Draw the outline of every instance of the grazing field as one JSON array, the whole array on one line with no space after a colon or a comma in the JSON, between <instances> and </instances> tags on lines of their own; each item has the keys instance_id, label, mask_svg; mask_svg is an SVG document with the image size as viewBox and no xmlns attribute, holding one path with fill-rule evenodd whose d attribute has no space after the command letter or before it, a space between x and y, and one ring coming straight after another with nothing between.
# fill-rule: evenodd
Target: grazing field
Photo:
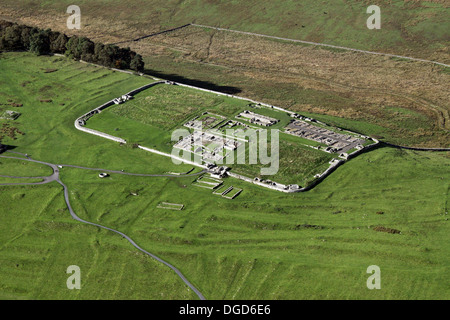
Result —
<instances>
[{"instance_id":1,"label":"grazing field","mask_svg":"<svg viewBox=\"0 0 450 320\"><path fill-rule=\"evenodd\" d=\"M0 175L5 175L23 177L33 177L48 176L52 174L52 170L47 166L36 163L5 158L0 158ZM16 157L19 155L12 154L7 154L7 156Z\"/></svg>"},{"instance_id":2,"label":"grazing field","mask_svg":"<svg viewBox=\"0 0 450 320\"><path fill-rule=\"evenodd\" d=\"M446 244L449 228L447 216L449 195L448 155L440 153L414 152L383 148L353 159L351 165L344 165L314 190L303 194L287 195L270 191L236 180L226 180L244 191L235 199L230 200L212 194L210 190L189 185L194 178L181 179L130 177L111 174L111 179L99 180L93 172L63 167L61 176L69 188L72 205L81 218L125 231L140 245L178 267L208 299L449 299L447 266L450 262L450 252ZM60 186L1 187L2 203L7 203L6 211L2 213L2 235L4 243L0 262L3 270L0 280L2 297L14 298L117 299L185 299L194 297L172 274L152 260L139 254L118 236L71 220L64 205ZM69 291L65 286L65 267L78 264L82 271L82 290ZM374 264L381 267L382 290L366 289L367 267ZM185 204L183 211L156 209L161 201ZM399 229L401 234L377 232L376 227Z\"/></svg>"},{"instance_id":3,"label":"grazing field","mask_svg":"<svg viewBox=\"0 0 450 320\"><path fill-rule=\"evenodd\" d=\"M64 57L39 57L26 53L1 53L0 58L0 67L2 74L0 81L0 104L8 104L10 100L24 105L20 107L21 117L12 123L6 120L0 120L0 126L12 125L25 134L16 134L14 139L8 136L2 138L2 143L16 148L12 151L27 153L39 160L60 163L84 165L88 166L94 162L98 165L112 163L107 158L115 158L120 154L122 149L118 151L109 151L114 144L101 138L96 138L76 130L73 125L76 118L104 102L152 81L148 79L129 75L72 61ZM58 70L51 73L44 73L49 67ZM127 162L118 160L114 162L119 166ZM43 98L52 100L52 102L40 102ZM93 152L88 157L83 150ZM1 159L5 164L7 160Z\"/></svg>"},{"instance_id":4,"label":"grazing field","mask_svg":"<svg viewBox=\"0 0 450 320\"><path fill-rule=\"evenodd\" d=\"M450 123L448 82L450 82L448 68L431 64L318 47L190 26L173 32L159 35L136 42L122 42L121 46L129 46L144 56L148 73L164 78L242 95L303 113L309 112L345 121L349 129L355 130L364 123L366 134L377 135L384 141L401 145L427 147L449 147ZM76 33L107 43L129 40L165 29L192 22L266 34L399 54L450 63L448 34L449 22L445 18L449 8L445 1L382 1L378 3L382 11L382 29L369 31L366 26L368 3L357 1L311 1L272 3L267 1L227 2L196 1L192 2L164 1L164 10L158 10L159 1L130 0L113 4L110 0L101 2L83 1L77 4L83 9L83 28ZM69 1L48 1L37 7L35 2L30 0L15 1L5 0L0 15L44 28L67 32L65 11ZM227 15L220 14L226 5Z\"/></svg>"},{"instance_id":5,"label":"grazing field","mask_svg":"<svg viewBox=\"0 0 450 320\"><path fill-rule=\"evenodd\" d=\"M124 117L145 124L154 126L169 131L174 129L181 123L183 123L206 109L213 109L222 113L225 115L230 116L237 112L245 106L245 102L199 91L177 86L158 85L141 93L140 93L133 99L124 104L112 107L111 112L120 117Z\"/></svg>"},{"instance_id":6,"label":"grazing field","mask_svg":"<svg viewBox=\"0 0 450 320\"><path fill-rule=\"evenodd\" d=\"M0 184L9 184L28 183L33 183L42 182L43 180L44 179L36 178L26 178L24 179L20 178L16 178L4 177L0 176Z\"/></svg>"},{"instance_id":7,"label":"grazing field","mask_svg":"<svg viewBox=\"0 0 450 320\"><path fill-rule=\"evenodd\" d=\"M77 190L73 198L77 211L85 218L127 230L142 244L162 255L181 268L209 299L307 299L328 298L387 299L449 298L450 293L445 284L449 281L445 270L450 260L450 252L445 240L448 236L449 167L450 161L447 154L414 152L383 148L360 156L340 168L323 183L310 192L291 195L275 193L234 179L225 181L244 191L235 199L230 200L212 195L210 190L193 186L184 187L191 179L187 178L179 185L173 180L158 181L120 177L96 191L93 183L88 189L75 187L93 179L82 172L68 172L63 178ZM382 290L371 291L366 288L366 268L373 264L380 266L382 271ZM180 212L157 211L152 208L161 200L185 204L185 209ZM128 190L141 181L140 196L129 199ZM391 234L372 230L378 226L400 230L402 234ZM161 183L165 184L157 196L152 191Z\"/></svg>"},{"instance_id":8,"label":"grazing field","mask_svg":"<svg viewBox=\"0 0 450 320\"><path fill-rule=\"evenodd\" d=\"M174 274L157 262L141 253L120 237L108 232L78 223L71 219L63 198L61 185L48 185L28 187L0 187L0 201L2 205L0 221L0 241L1 245L0 262L1 273L0 280L0 299L156 299L195 299L195 295L187 290ZM71 264L80 266L82 286L80 290L68 290L65 282L69 276L66 271Z\"/></svg>"},{"instance_id":9,"label":"grazing field","mask_svg":"<svg viewBox=\"0 0 450 320\"><path fill-rule=\"evenodd\" d=\"M191 23L222 27L277 36L332 44L370 50L377 50L406 54L413 50L418 57L432 58L447 57L448 51L448 3L444 0L425 1L381 0L376 3L381 8L382 18L382 28L378 30L369 30L366 26L366 21L369 16L366 11L370 3L354 0L312 1L312 0L275 2L267 0L237 1L216 1L134 0L118 1L112 0L96 1L80 0L76 3L82 10L84 32L92 34L111 42L133 39L155 32ZM67 18L66 9L71 4L70 0L46 1L38 4L32 0L3 0L1 13L52 28L64 27Z\"/></svg>"},{"instance_id":10,"label":"grazing field","mask_svg":"<svg viewBox=\"0 0 450 320\"><path fill-rule=\"evenodd\" d=\"M65 167L61 168L61 179L68 185L71 204L81 218L125 232L147 251L154 253L178 268L207 299L450 299L448 267L450 263L448 208L449 204L450 158L448 153L407 151L384 147L361 155L340 167L313 190L297 194L284 194L230 178L224 179L224 185L244 189L234 201L214 195L211 190L192 186L197 177L136 177L113 174L104 179L98 178L98 172ZM139 252L118 235L72 220L65 205L61 186L54 183L40 186L0 186L0 297L4 299L193 299L197 297L169 269ZM16 147L14 151L30 154L35 159L60 164L69 164L142 173L186 172L193 167L185 165L176 166L165 158L77 131L72 123L78 116L115 97L152 80L98 68L57 57L37 57L24 53L2 53L0 57L0 99L3 104L9 99L22 104L20 118L13 124L26 134L13 138L5 137L2 143ZM17 160L17 165L2 158L0 162L8 164L0 174L48 174L44 168L30 169ZM68 290L66 268L71 265L81 266L82 290ZM381 290L368 290L366 268L377 264L381 269ZM160 202L184 204L182 211L157 209ZM385 232L392 229L399 230L401 234ZM51 73L43 72L49 68L59 69ZM365 128L364 121L357 121L361 128ZM49 98L53 102L39 102Z\"/></svg>"},{"instance_id":11,"label":"grazing field","mask_svg":"<svg viewBox=\"0 0 450 320\"><path fill-rule=\"evenodd\" d=\"M249 164L248 160L245 164L236 165L233 172L250 177L257 177L263 179L268 179L285 184L297 184L301 186L306 186L314 180L314 175L324 172L329 166L329 161L333 159L337 156L321 151L316 150L299 144L294 137L283 140L288 136L280 133L279 154L279 168L278 173L272 176L268 175L261 175L261 168L269 167L260 163L256 164Z\"/></svg>"}]
</instances>

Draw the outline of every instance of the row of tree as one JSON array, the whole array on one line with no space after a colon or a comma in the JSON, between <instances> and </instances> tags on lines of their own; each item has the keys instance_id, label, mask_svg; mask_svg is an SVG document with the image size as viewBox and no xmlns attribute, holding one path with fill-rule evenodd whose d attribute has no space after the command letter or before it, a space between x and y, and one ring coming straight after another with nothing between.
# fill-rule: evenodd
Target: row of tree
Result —
<instances>
[{"instance_id":1,"label":"row of tree","mask_svg":"<svg viewBox=\"0 0 450 320\"><path fill-rule=\"evenodd\" d=\"M127 48L121 48L115 45L105 45L101 43L95 43L88 38L75 36L69 37L62 33L53 31L50 29L41 29L0 20L0 51L15 51L26 50L40 55L57 53L65 55L74 59L99 64L108 67L123 69L131 69L137 71L143 71L145 66L141 55Z\"/></svg>"}]
</instances>

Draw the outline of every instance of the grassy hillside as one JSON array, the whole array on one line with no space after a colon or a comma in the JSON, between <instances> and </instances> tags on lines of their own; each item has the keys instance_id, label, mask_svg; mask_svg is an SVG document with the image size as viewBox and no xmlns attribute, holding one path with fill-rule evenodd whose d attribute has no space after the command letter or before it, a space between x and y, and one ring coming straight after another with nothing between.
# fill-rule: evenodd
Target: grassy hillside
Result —
<instances>
[{"instance_id":1,"label":"grassy hillside","mask_svg":"<svg viewBox=\"0 0 450 320\"><path fill-rule=\"evenodd\" d=\"M1 213L0 240L1 245L0 266L2 273L0 277L0 299L165 299L195 299L195 295L189 292L169 269L135 250L129 243L125 243L121 237L77 223L71 219L62 196L62 188L56 184L34 187L1 187L0 198L2 205ZM65 282L69 276L66 271L70 265L79 265L81 272L81 290L68 290Z\"/></svg>"},{"instance_id":2,"label":"grassy hillside","mask_svg":"<svg viewBox=\"0 0 450 320\"><path fill-rule=\"evenodd\" d=\"M382 0L376 3L381 8L382 18L382 30L369 30L366 26L366 21L369 16L366 12L367 7L375 3L369 1L344 0L332 1L301 1L287 0L274 2L266 0L236 1L206 0L150 0L129 0L125 1L113 0L87 1L81 0L77 2L85 18L85 28L102 25L102 29L109 32L109 37L129 31L130 38L143 34L147 31L165 29L189 23L195 23L292 38L348 46L363 49L405 53L412 49L421 57L439 57L439 51L448 53L448 3L444 1L410 1L396 0L392 1ZM38 4L31 0L5 0L1 3L8 9L14 9L22 13L40 14L45 13L63 16L67 7L73 3L68 0L54 1L42 1Z\"/></svg>"},{"instance_id":3,"label":"grassy hillside","mask_svg":"<svg viewBox=\"0 0 450 320\"><path fill-rule=\"evenodd\" d=\"M146 249L159 255L178 267L208 299L449 299L447 267L450 262L450 253L447 245L448 233L448 170L449 158L442 154L406 152L390 149L382 149L359 157L341 168L315 190L305 194L285 195L268 191L234 180L226 180L227 184L243 188L245 192L232 201L212 195L211 191L189 185L193 179L134 178L112 175L110 179L100 181L94 173L64 167L61 178L69 185L74 209L82 218L116 228L127 233ZM80 224L70 219L64 205L60 186L35 187L1 187L1 201L7 204L1 218L3 244L0 262L2 270L0 295L4 298L124 299L185 299L194 297L172 274L152 260L138 253L118 236ZM82 289L78 291L67 290L65 269L72 264L80 265L82 272ZM366 287L366 267L374 264L381 267L382 290L369 291ZM187 208L180 212L155 208L160 201L183 203ZM376 225L400 230L402 234L390 234L373 230ZM150 160L158 163L157 156L148 156Z\"/></svg>"},{"instance_id":4,"label":"grassy hillside","mask_svg":"<svg viewBox=\"0 0 450 320\"><path fill-rule=\"evenodd\" d=\"M437 146L448 147L450 123L448 97L449 74L442 68L423 63L406 62L385 57L345 52L338 52L251 36L211 30L188 27L165 35L147 39L132 45L140 52L145 53L149 73L182 82L193 82L200 86L210 87L212 82L217 88L227 85L230 92L280 106L301 113L316 113L348 120L344 127L354 130L360 130L354 123L366 123L363 132L379 136L383 140L398 144L414 146Z\"/></svg>"},{"instance_id":5,"label":"grassy hillside","mask_svg":"<svg viewBox=\"0 0 450 320\"><path fill-rule=\"evenodd\" d=\"M117 176L105 183L99 183L93 175L79 170L65 170L63 177L74 191L72 198L76 209L83 218L113 226L130 233L144 247L156 252L178 266L209 299L413 299L450 298L445 270L450 260L450 252L446 243L449 231L448 212L448 156L440 154L405 152L390 149L381 149L356 158L342 167L316 189L304 194L284 195L231 179L225 183L245 190L239 197L231 201L212 194L210 190L189 185L195 179L169 180L132 179ZM373 264L380 266L382 274L382 290L372 292L366 288L366 268ZM160 200L184 204L187 208L180 212L156 209ZM401 235L374 231L377 226L401 230ZM139 190L136 197L129 196L131 190Z\"/></svg>"},{"instance_id":6,"label":"grassy hillside","mask_svg":"<svg viewBox=\"0 0 450 320\"><path fill-rule=\"evenodd\" d=\"M229 178L224 183L244 189L236 200L229 200L192 185L194 178L151 178L114 175L100 180L95 172L65 167L61 171L61 179L68 185L74 209L82 218L118 229L130 235L139 245L175 265L209 299L446 299L450 298L448 268L450 263L448 211L450 159L448 153L414 152L383 147L350 160L314 189L303 194L283 194ZM22 299L191 299L196 298L170 270L138 252L119 236L72 220L65 206L60 185L50 184L43 186L21 187L0 186L0 297ZM22 103L20 118L16 122L0 120L20 129L25 134L5 139L4 143L16 146L15 151L28 153L36 159L57 163L72 164L147 173L186 172L191 166L176 166L161 157L123 146L76 130L72 124L79 115L120 94L152 80L110 71L56 57L37 57L20 52L1 55L0 103ZM82 268L82 289L78 291L66 289L67 267L74 264ZM368 290L366 268L374 264L381 267L381 290ZM0 173L46 174L39 166L32 172L17 159L17 165L9 161L7 170ZM155 208L162 201L185 204L185 210L173 211ZM402 231L398 234L375 231L376 226ZM58 69L48 74L47 69Z\"/></svg>"},{"instance_id":7,"label":"grassy hillside","mask_svg":"<svg viewBox=\"0 0 450 320\"><path fill-rule=\"evenodd\" d=\"M56 182L49 185L28 187L0 187L1 252L0 257L0 299L93 299L101 297L105 299L165 299L192 299L196 297L170 270L134 250L130 244L109 233L80 225L71 219L62 196L62 189ZM124 74L73 62L65 58L53 57L36 57L30 54L18 53L0 54L0 67L2 71L0 90L0 103L2 108L13 108L10 103L24 104L18 108L23 115L15 121L0 120L0 124L20 129L24 134L15 134L14 138L4 137L2 142L13 147L13 151L27 153L37 159L57 163L74 164L135 172L159 173L168 171L186 172L191 166L175 166L158 158L152 159L140 152L77 131L73 124L77 117L106 101L152 81L148 79ZM1 158L0 163L0 175L35 176L48 175L52 172L48 167L22 161ZM72 264L80 265L85 292L73 291L66 289L67 267ZM0 178L0 183L18 183L17 179ZM35 182L37 179L27 179L22 182ZM41 98L52 102L40 102ZM92 175L98 179L96 171ZM104 251L99 247L110 248Z\"/></svg>"},{"instance_id":8,"label":"grassy hillside","mask_svg":"<svg viewBox=\"0 0 450 320\"><path fill-rule=\"evenodd\" d=\"M448 101L449 68L431 64L304 45L190 26L186 28L136 42L121 43L140 53L145 57L147 73L164 78L237 94L297 111L320 114L352 130L364 129L364 133L374 135L387 142L418 147L449 147L450 111ZM382 30L369 30L366 26L366 7L374 3L367 1L249 1L195 1L127 0L79 1L83 18L81 30L68 30L66 26L68 0L36 2L29 0L16 1L4 0L0 9L0 16L23 23L89 37L105 43L124 41L191 22L306 40L322 42L370 50L393 53L449 63L448 4L444 1L378 1L382 11Z\"/></svg>"}]
</instances>

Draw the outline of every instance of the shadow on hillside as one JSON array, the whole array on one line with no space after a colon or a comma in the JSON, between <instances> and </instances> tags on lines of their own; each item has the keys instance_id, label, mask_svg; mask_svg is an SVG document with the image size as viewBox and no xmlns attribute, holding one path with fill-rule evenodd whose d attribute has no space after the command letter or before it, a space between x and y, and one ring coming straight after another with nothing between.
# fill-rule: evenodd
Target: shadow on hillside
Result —
<instances>
[{"instance_id":1,"label":"shadow on hillside","mask_svg":"<svg viewBox=\"0 0 450 320\"><path fill-rule=\"evenodd\" d=\"M195 79L190 79L180 75L175 74L171 74L165 73L150 69L145 69L144 74L167 80L198 87L209 90L216 91L228 94L236 94L241 92L242 90L239 88L231 86L220 86L208 81L199 80Z\"/></svg>"},{"instance_id":2,"label":"shadow on hillside","mask_svg":"<svg viewBox=\"0 0 450 320\"><path fill-rule=\"evenodd\" d=\"M11 151L16 148L16 146L6 145L2 145L0 142L0 154L4 152L9 150Z\"/></svg>"}]
</instances>

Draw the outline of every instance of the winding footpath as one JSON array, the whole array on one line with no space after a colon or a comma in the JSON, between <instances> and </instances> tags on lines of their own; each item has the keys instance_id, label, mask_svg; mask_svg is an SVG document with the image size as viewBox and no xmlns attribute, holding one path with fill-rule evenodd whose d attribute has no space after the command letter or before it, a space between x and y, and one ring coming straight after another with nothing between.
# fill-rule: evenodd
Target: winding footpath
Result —
<instances>
[{"instance_id":1,"label":"winding footpath","mask_svg":"<svg viewBox=\"0 0 450 320\"><path fill-rule=\"evenodd\" d=\"M70 203L68 187L61 181L60 176L59 167L69 167L87 170L102 171L113 173L133 176L156 177L177 177L175 178L199 175L203 173L204 171L192 174L179 175L159 174L144 174L130 173L119 171L84 167L72 165L58 165L32 159L29 155L21 154L27 158L18 157L2 156L0 154L0 158L14 159L42 164L51 167L53 171L52 175L45 177L27 177L5 176L0 176L1 177L15 178L19 179L24 178L40 178L44 181L32 183L0 183L0 186L23 185L40 185L50 183L55 181L63 187L64 191L64 196L66 204L73 219L79 222L87 224L111 231L120 235L133 245L137 249L173 270L184 283L195 292L199 299L206 300L200 291L190 283L184 275L174 266L155 255L141 248L134 240L124 233L114 229L98 224L84 220L77 216ZM21 153L8 151L7 152L19 154Z\"/></svg>"}]
</instances>

